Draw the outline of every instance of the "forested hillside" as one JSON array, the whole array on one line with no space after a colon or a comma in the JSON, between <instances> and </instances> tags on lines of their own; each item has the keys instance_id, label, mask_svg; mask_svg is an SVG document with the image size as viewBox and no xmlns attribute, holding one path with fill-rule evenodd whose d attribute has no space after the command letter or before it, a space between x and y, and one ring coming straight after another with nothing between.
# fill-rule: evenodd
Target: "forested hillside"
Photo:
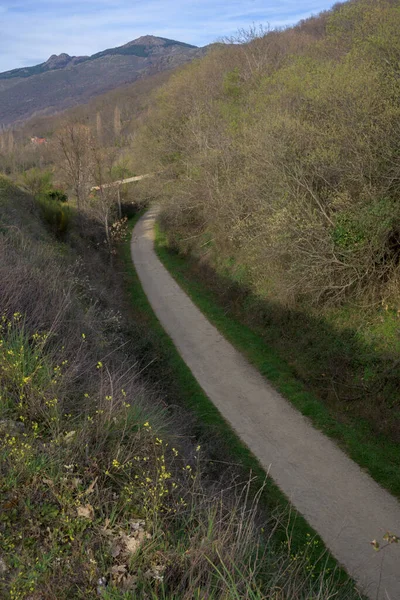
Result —
<instances>
[{"instance_id":1,"label":"forested hillside","mask_svg":"<svg viewBox=\"0 0 400 600\"><path fill-rule=\"evenodd\" d=\"M210 55L180 70L163 88L143 130L139 146L146 149L149 170L162 171L160 199L163 205L162 222L171 248L200 260L196 268L228 308L262 331L265 340L278 349L300 377L323 397L340 420L363 417L374 432L399 440L399 390L400 181L399 130L400 54L400 3L396 0L353 0L285 31L250 32L240 40L248 43L216 48Z\"/></svg>"},{"instance_id":2,"label":"forested hillside","mask_svg":"<svg viewBox=\"0 0 400 600\"><path fill-rule=\"evenodd\" d=\"M166 165L178 177L169 195L174 199L167 205L175 226L181 225L184 232L208 233L213 240L209 250L230 259L232 254L246 268L248 281L260 292L287 302L338 303L350 297L367 301L389 296L395 287L400 248L398 201L400 165L398 153L399 125L399 40L400 8L397 2L363 1L346 3L331 14L286 32L269 34L243 47L223 49L184 70L165 88L150 128L161 165Z\"/></svg>"}]
</instances>

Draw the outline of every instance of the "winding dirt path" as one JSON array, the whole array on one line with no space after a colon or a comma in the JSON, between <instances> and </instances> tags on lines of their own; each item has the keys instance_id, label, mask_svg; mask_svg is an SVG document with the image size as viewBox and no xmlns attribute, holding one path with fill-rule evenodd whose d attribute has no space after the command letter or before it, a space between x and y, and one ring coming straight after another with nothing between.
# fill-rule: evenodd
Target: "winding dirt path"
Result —
<instances>
[{"instance_id":1,"label":"winding dirt path","mask_svg":"<svg viewBox=\"0 0 400 600\"><path fill-rule=\"evenodd\" d=\"M400 533L400 504L387 492L381 488L330 440L312 426L310 422L293 408L223 337L209 322L177 284L160 262L153 249L155 208L141 218L133 232L131 248L133 261L145 292L159 320L172 339L179 352L203 389L229 423L258 459L290 501L320 535L331 552L359 584L365 594L371 599L400 600L400 545L393 545L378 554L370 545L371 539L381 539L386 531Z\"/></svg>"}]
</instances>

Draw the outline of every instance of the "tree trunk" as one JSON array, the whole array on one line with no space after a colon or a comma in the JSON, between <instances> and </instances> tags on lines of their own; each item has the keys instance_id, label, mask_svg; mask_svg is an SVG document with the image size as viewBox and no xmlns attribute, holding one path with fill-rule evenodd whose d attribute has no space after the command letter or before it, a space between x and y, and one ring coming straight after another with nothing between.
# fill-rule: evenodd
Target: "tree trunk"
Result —
<instances>
[{"instance_id":1,"label":"tree trunk","mask_svg":"<svg viewBox=\"0 0 400 600\"><path fill-rule=\"evenodd\" d=\"M119 218L121 221L122 217L122 211L121 202L120 191L120 187L119 185L117 193L118 211Z\"/></svg>"}]
</instances>

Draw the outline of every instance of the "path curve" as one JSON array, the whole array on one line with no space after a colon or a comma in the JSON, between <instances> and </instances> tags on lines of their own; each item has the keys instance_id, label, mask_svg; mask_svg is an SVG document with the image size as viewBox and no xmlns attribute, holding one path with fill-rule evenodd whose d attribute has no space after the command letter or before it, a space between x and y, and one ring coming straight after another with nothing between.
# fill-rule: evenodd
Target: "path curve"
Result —
<instances>
[{"instance_id":1,"label":"path curve","mask_svg":"<svg viewBox=\"0 0 400 600\"><path fill-rule=\"evenodd\" d=\"M204 391L261 463L290 501L319 534L338 561L359 584L370 600L400 600L400 545L393 545L378 553L373 550L370 541L381 538L387 531L400 533L400 504L365 473L330 440L312 426L309 420L294 409L244 358L209 322L177 284L159 260L154 251L154 225L157 209L153 208L140 219L133 231L131 247L133 261L144 290L155 313Z\"/></svg>"}]
</instances>

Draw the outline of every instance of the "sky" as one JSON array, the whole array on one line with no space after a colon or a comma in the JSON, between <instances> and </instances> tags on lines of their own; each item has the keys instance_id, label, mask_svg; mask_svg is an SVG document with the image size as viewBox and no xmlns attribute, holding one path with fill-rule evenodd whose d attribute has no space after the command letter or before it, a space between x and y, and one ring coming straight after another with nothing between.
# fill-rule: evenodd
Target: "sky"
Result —
<instances>
[{"instance_id":1,"label":"sky","mask_svg":"<svg viewBox=\"0 0 400 600\"><path fill-rule=\"evenodd\" d=\"M152 34L202 46L233 34L239 29L249 27L254 23L275 28L293 24L302 19L331 7L335 0L79 0L0 0L0 72L24 66L39 64L48 59L50 55L65 52L71 55L90 55L102 50L124 44L143 35Z\"/></svg>"}]
</instances>

